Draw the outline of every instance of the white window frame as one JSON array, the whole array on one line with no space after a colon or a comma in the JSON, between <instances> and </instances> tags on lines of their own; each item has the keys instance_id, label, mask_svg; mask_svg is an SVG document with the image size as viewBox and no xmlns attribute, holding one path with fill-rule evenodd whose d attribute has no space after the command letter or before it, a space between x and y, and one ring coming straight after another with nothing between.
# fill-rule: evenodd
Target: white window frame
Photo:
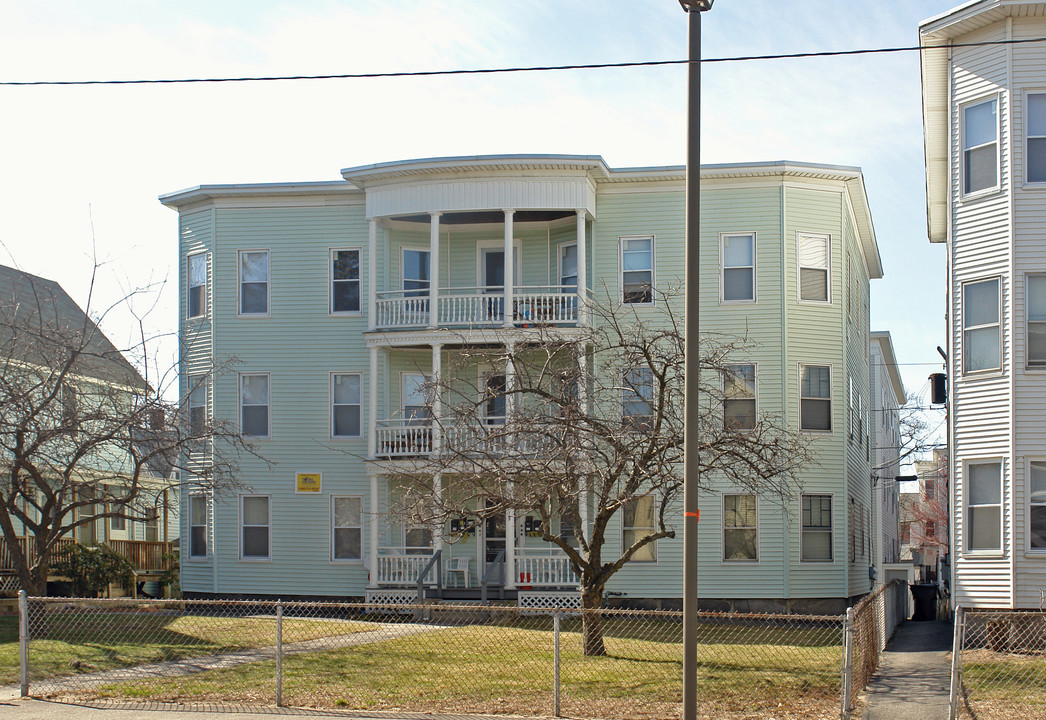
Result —
<instances>
[{"instance_id":1,"label":"white window frame","mask_svg":"<svg viewBox=\"0 0 1046 720\"><path fill-rule=\"evenodd\" d=\"M210 505L208 497L205 493L198 492L188 494L187 514L188 518L187 557L188 561L197 561L204 560L209 557L211 552L209 532L210 519L209 515ZM204 550L203 554L194 554L193 529L203 527L203 538ZM203 499L203 525L194 522L193 504L195 499Z\"/></svg>"},{"instance_id":2,"label":"white window frame","mask_svg":"<svg viewBox=\"0 0 1046 720\"><path fill-rule=\"evenodd\" d=\"M405 245L400 247L400 287L405 297L428 297L433 281L432 275L431 249L427 247ZM429 276L427 279L406 277L406 252L414 252L423 253L429 256L429 262L427 271ZM427 282L429 287L408 290L405 286L407 281L416 282Z\"/></svg>"},{"instance_id":3,"label":"white window frame","mask_svg":"<svg viewBox=\"0 0 1046 720\"><path fill-rule=\"evenodd\" d=\"M1004 514L1005 496L1005 465L1001 457L967 459L963 464L962 486L963 490L963 533L962 552L964 556L977 557L1002 557L1005 553L1004 537L1005 533L1005 518ZM973 535L971 531L973 526L971 508L988 508L994 507L998 509L999 517L999 528L998 547L971 549L970 545ZM999 503L985 503L974 505L970 502L971 489L970 476L970 467L981 465L993 465L998 468L999 496Z\"/></svg>"},{"instance_id":4,"label":"white window frame","mask_svg":"<svg viewBox=\"0 0 1046 720\"><path fill-rule=\"evenodd\" d=\"M834 493L827 492L802 493L800 500L800 562L812 564L830 564L836 562L834 542L835 538L835 521L836 505L834 501ZM804 541L807 531L807 526L803 525L802 506L803 500L808 497L828 497L830 502L830 510L829 517L831 524L828 529L830 558L804 559ZM811 532L825 532L820 529L812 529ZM821 526L808 526L814 528L818 528Z\"/></svg>"},{"instance_id":5,"label":"white window frame","mask_svg":"<svg viewBox=\"0 0 1046 720\"><path fill-rule=\"evenodd\" d=\"M255 249L241 249L237 251L237 316L248 318L262 318L271 316L272 255L270 250L266 248L259 248ZM267 256L267 270L265 283L266 289L266 308L264 312L245 312L243 308L243 287L244 283L243 272L243 255L263 253Z\"/></svg>"},{"instance_id":6,"label":"white window frame","mask_svg":"<svg viewBox=\"0 0 1046 720\"><path fill-rule=\"evenodd\" d=\"M1024 184L1035 188L1046 187L1046 168L1043 168L1043 180L1029 180L1030 174L1029 159L1031 155L1029 149L1031 140L1039 140L1046 141L1046 134L1035 135L1031 134L1031 106L1030 97L1035 96L1041 96L1046 100L1046 91L1026 91L1022 99L1023 103L1024 137Z\"/></svg>"},{"instance_id":7,"label":"white window frame","mask_svg":"<svg viewBox=\"0 0 1046 720\"><path fill-rule=\"evenodd\" d=\"M749 564L758 563L760 559L759 546L759 507L758 494L737 492L735 493L722 493L721 500L722 521L721 546L721 563L726 564ZM755 530L755 558L727 558L726 553L726 536L728 530ZM755 522L755 526L732 526L728 527L726 523L727 515L726 502L728 497L749 497L753 497Z\"/></svg>"},{"instance_id":8,"label":"white window frame","mask_svg":"<svg viewBox=\"0 0 1046 720\"><path fill-rule=\"evenodd\" d=\"M828 435L834 433L834 394L833 382L834 368L830 363L798 363L798 382L797 393L799 401L798 413L800 431L806 433L812 433ZM807 398L802 395L802 379L804 367L814 367L827 368L829 373L829 398L814 397L812 396ZM809 429L803 427L803 414L802 405L804 399L823 401L828 400L828 415L829 429Z\"/></svg>"},{"instance_id":9,"label":"white window frame","mask_svg":"<svg viewBox=\"0 0 1046 720\"><path fill-rule=\"evenodd\" d=\"M244 372L238 374L238 400L240 433L242 436L249 437L256 439L268 439L272 437L272 391L271 374L267 372ZM244 407L260 407L260 404L245 405L243 395L244 377L265 376L267 380L267 401L265 405L266 408L267 426L265 435L246 435L244 432L243 413Z\"/></svg>"},{"instance_id":10,"label":"white window frame","mask_svg":"<svg viewBox=\"0 0 1046 720\"><path fill-rule=\"evenodd\" d=\"M959 107L960 134L959 143L959 159L960 189L962 199L973 198L997 192L1001 189L1000 127L1001 119L1001 99L999 93L964 103ZM995 136L992 142L970 147L966 146L966 112L974 107L994 102L996 119ZM968 179L967 175L967 152L995 145L995 182L993 186L967 191Z\"/></svg>"},{"instance_id":11,"label":"white window frame","mask_svg":"<svg viewBox=\"0 0 1046 720\"><path fill-rule=\"evenodd\" d=\"M422 383L431 383L433 374L413 371L401 371L400 376L400 396L399 409L405 422L409 419L406 412L407 388L407 379L410 377L419 377L423 378ZM427 403L423 406L427 414L423 417L415 418L415 424L430 424L432 421L432 404L433 398L427 398Z\"/></svg>"},{"instance_id":12,"label":"white window frame","mask_svg":"<svg viewBox=\"0 0 1046 720\"><path fill-rule=\"evenodd\" d=\"M720 268L720 304L754 304L757 300L757 232L723 232L719 234ZM752 282L751 298L731 299L726 298L726 269L750 269ZM752 255L752 265L725 266L725 246L727 238L747 238L751 241Z\"/></svg>"},{"instance_id":13,"label":"white window frame","mask_svg":"<svg viewBox=\"0 0 1046 720\"><path fill-rule=\"evenodd\" d=\"M271 562L273 548L272 525L272 503L271 496L267 494L240 494L239 499L239 534L239 560L251 562ZM268 554L264 556L259 555L245 556L244 551L244 529L265 526L267 534L267 546ZM265 498L267 510L267 523L263 525L246 525L244 521L244 501L249 498Z\"/></svg>"},{"instance_id":14,"label":"white window frame","mask_svg":"<svg viewBox=\"0 0 1046 720\"><path fill-rule=\"evenodd\" d=\"M330 425L330 439L358 439L364 436L364 427L365 423L363 397L363 391L364 385L362 372L331 372L329 377ZM335 403L336 378L345 376L354 376L359 378L359 402L355 404L359 409L359 433L354 435L343 435L335 434L336 422L336 410L338 406L352 407L353 403Z\"/></svg>"},{"instance_id":15,"label":"white window frame","mask_svg":"<svg viewBox=\"0 0 1046 720\"><path fill-rule=\"evenodd\" d=\"M1032 479L1032 466L1039 465L1046 474L1046 458L1029 458L1026 463L1026 479L1027 495L1026 514L1027 540L1025 552L1032 555L1046 555L1046 543L1041 547L1035 547L1031 544L1032 532L1032 513L1034 508L1042 508L1046 513L1046 498L1041 502L1035 502L1033 497L1034 487ZM1042 534L1046 539L1046 528Z\"/></svg>"},{"instance_id":16,"label":"white window frame","mask_svg":"<svg viewBox=\"0 0 1046 720\"><path fill-rule=\"evenodd\" d=\"M329 296L329 315L334 316L361 316L363 312L364 300L362 289L363 285L362 279L363 275L363 251L361 247L346 246L348 247L333 247L329 249L328 266L329 278L328 282ZM358 296L359 300L359 310L336 310L334 306L335 300L335 283L355 283L359 288ZM356 252L358 259L357 267L358 277L354 279L335 279L334 274L336 255L340 252Z\"/></svg>"},{"instance_id":17,"label":"white window frame","mask_svg":"<svg viewBox=\"0 0 1046 720\"><path fill-rule=\"evenodd\" d=\"M753 426L749 428L727 428L739 431L746 431L753 430L758 420L758 410L759 402L758 398L759 378L759 373L757 363L751 362L745 362L743 363L730 363L726 365L727 368L740 367L751 367L753 376L753 391L751 397L737 398L726 398L726 373L722 373L722 380L724 427L726 427L726 421L727 415L726 408L726 404L732 400L737 401L747 401L751 400L753 403Z\"/></svg>"},{"instance_id":18,"label":"white window frame","mask_svg":"<svg viewBox=\"0 0 1046 720\"><path fill-rule=\"evenodd\" d=\"M361 565L367 554L366 541L366 534L364 530L364 508L363 497L358 495L330 495L330 562L338 564L346 564ZM360 554L358 558L342 558L336 557L336 531L340 529L358 529L360 533ZM359 525L336 525L336 504L338 500L357 500L360 506Z\"/></svg>"},{"instance_id":19,"label":"white window frame","mask_svg":"<svg viewBox=\"0 0 1046 720\"><path fill-rule=\"evenodd\" d=\"M830 234L812 232L796 231L796 263L797 299L800 304L825 305L831 305L833 296L832 291L833 276L832 267L832 238ZM808 299L802 297L802 269L824 270L826 274L826 286L825 299ZM825 241L825 267L805 266L801 264L801 246L804 238L814 238Z\"/></svg>"},{"instance_id":20,"label":"white window frame","mask_svg":"<svg viewBox=\"0 0 1046 720\"><path fill-rule=\"evenodd\" d=\"M557 271L558 282L562 292L566 292L566 288L571 286L564 284L563 262L563 258L565 248L573 246L577 249L578 245L577 241L561 242L557 246ZM575 276L576 280L573 287L575 288L574 292L576 293L579 286L580 276L576 271ZM580 261L577 265L580 266Z\"/></svg>"},{"instance_id":21,"label":"white window frame","mask_svg":"<svg viewBox=\"0 0 1046 720\"><path fill-rule=\"evenodd\" d=\"M203 251L186 254L186 320L197 320L207 317L209 308L208 296L209 270L208 253ZM204 266L204 280L202 285L193 285L191 268L194 260L202 258ZM191 300L193 288L202 287L202 297L200 301L200 312L191 315Z\"/></svg>"},{"instance_id":22,"label":"white window frame","mask_svg":"<svg viewBox=\"0 0 1046 720\"><path fill-rule=\"evenodd\" d=\"M632 497L621 506L622 553L626 551L633 544L626 541L626 536L630 532L650 531L645 537L657 533L658 497L652 493L647 495ZM648 526L625 525L625 508L628 503L637 503L648 498L652 504L652 525ZM657 541L653 541L645 546L640 552L644 552L648 547L652 558L639 558L635 556L627 562L631 563L654 564L658 563Z\"/></svg>"},{"instance_id":23,"label":"white window frame","mask_svg":"<svg viewBox=\"0 0 1046 720\"><path fill-rule=\"evenodd\" d=\"M1046 273L1026 273L1024 280L1025 293L1024 297L1025 313L1025 367L1030 370L1046 370L1046 356L1033 360L1031 356L1030 345L1030 340L1033 324L1042 327L1042 334L1046 335L1046 312L1036 317L1032 317L1032 309L1030 301L1031 278L1040 278L1044 284L1043 301L1046 302Z\"/></svg>"},{"instance_id":24,"label":"white window frame","mask_svg":"<svg viewBox=\"0 0 1046 720\"><path fill-rule=\"evenodd\" d=\"M962 282L960 286L961 308L960 322L962 335L961 339L962 375L995 374L1002 372L1003 343L1002 322L1002 287L1003 283L1001 275ZM996 319L994 323L966 326L966 287L992 282L996 283L997 294L996 299ZM968 370L967 363L967 343L966 334L971 331L987 329L993 327L997 328L997 364L993 366Z\"/></svg>"},{"instance_id":25,"label":"white window frame","mask_svg":"<svg viewBox=\"0 0 1046 720\"><path fill-rule=\"evenodd\" d=\"M642 306L650 306L655 305L656 271L656 244L655 235L651 234L635 235L619 236L618 240L619 258L619 274L620 292L619 299L621 305ZM629 302L625 300L624 262L625 250L624 246L628 240L650 240L650 300L646 302ZM629 271L633 272L644 272L642 271Z\"/></svg>"},{"instance_id":26,"label":"white window frame","mask_svg":"<svg viewBox=\"0 0 1046 720\"><path fill-rule=\"evenodd\" d=\"M654 423L655 406L658 390L656 384L657 380L651 367L637 367L628 369L621 369L620 376L622 392L620 402L620 408L622 420L622 427L626 429L644 427L635 423L642 422L631 418L645 418L644 423ZM650 389L651 394L649 398L644 398L636 388L641 386L640 382L632 382L625 378L632 373L640 373L644 375L649 375ZM649 414L625 413L626 402L646 401L650 410ZM646 384L644 378L642 386Z\"/></svg>"},{"instance_id":27,"label":"white window frame","mask_svg":"<svg viewBox=\"0 0 1046 720\"><path fill-rule=\"evenodd\" d=\"M188 415L188 431L194 435L199 431L206 427L207 421L208 376L204 374L192 374L187 377L188 389L186 404ZM201 428L194 428L193 417L195 409L202 409ZM202 404L198 403L202 399Z\"/></svg>"}]
</instances>

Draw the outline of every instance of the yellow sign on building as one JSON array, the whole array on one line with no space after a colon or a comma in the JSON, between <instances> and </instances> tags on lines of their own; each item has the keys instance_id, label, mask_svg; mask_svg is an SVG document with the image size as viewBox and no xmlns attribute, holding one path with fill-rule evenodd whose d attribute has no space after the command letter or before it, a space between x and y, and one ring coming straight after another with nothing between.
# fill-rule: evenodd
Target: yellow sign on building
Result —
<instances>
[{"instance_id":1,"label":"yellow sign on building","mask_svg":"<svg viewBox=\"0 0 1046 720\"><path fill-rule=\"evenodd\" d=\"M321 493L321 473L297 473L296 478L296 493Z\"/></svg>"}]
</instances>

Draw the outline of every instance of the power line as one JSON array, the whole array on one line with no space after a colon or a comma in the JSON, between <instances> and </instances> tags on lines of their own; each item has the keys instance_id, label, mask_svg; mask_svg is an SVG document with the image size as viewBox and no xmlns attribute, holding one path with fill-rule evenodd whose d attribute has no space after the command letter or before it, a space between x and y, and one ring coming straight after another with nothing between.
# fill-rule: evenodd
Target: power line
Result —
<instances>
[{"instance_id":1,"label":"power line","mask_svg":"<svg viewBox=\"0 0 1046 720\"><path fill-rule=\"evenodd\" d=\"M65 86L179 84L259 82L314 80L395 78L536 72L664 66L689 64L689 59L604 63L592 63L540 66L522 66L499 68L330 74L189 78L112 80L0 81L0 86ZM1035 38L999 40L925 47L917 46L906 46L847 50L737 56L701 59L702 64L710 64L757 61L884 54L930 50L945 50L954 48L1013 45L1046 41L1046 36Z\"/></svg>"}]
</instances>

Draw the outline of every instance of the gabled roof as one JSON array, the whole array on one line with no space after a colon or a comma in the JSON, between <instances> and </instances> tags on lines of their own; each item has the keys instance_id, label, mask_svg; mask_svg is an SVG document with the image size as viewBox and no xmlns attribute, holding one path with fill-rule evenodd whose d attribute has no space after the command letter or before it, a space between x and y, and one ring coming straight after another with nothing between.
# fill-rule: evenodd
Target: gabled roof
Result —
<instances>
[{"instance_id":1,"label":"gabled roof","mask_svg":"<svg viewBox=\"0 0 1046 720\"><path fill-rule=\"evenodd\" d=\"M28 363L53 366L62 351L74 346L82 348L82 354L75 364L74 373L108 383L143 389L148 384L58 283L0 264L0 353Z\"/></svg>"},{"instance_id":2,"label":"gabled roof","mask_svg":"<svg viewBox=\"0 0 1046 720\"><path fill-rule=\"evenodd\" d=\"M972 0L940 15L924 20L920 25L921 64L928 235L930 242L938 243L947 241L947 215L949 184L949 50L946 46L965 35L1010 17L1046 17L1046 2L1034 2L1030 0Z\"/></svg>"}]
</instances>

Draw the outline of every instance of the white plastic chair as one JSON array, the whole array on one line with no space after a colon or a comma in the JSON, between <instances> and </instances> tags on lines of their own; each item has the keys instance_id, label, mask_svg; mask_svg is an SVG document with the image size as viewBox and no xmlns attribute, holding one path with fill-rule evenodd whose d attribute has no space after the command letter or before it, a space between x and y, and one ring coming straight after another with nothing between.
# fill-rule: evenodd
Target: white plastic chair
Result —
<instances>
[{"instance_id":1,"label":"white plastic chair","mask_svg":"<svg viewBox=\"0 0 1046 720\"><path fill-rule=\"evenodd\" d=\"M451 566L447 569L449 574L461 572L465 588L470 588L470 572L469 570L471 558L459 556L452 558Z\"/></svg>"}]
</instances>

